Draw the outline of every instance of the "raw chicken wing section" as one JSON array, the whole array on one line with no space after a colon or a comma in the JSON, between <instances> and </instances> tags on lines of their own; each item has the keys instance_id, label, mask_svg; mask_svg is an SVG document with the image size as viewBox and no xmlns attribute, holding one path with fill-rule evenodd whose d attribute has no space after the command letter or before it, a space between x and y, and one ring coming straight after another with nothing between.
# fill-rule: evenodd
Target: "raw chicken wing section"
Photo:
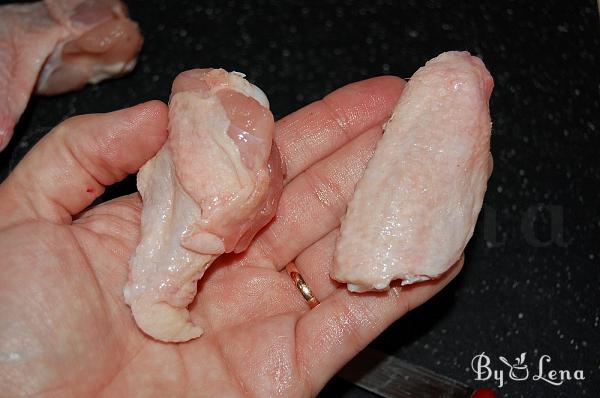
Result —
<instances>
[{"instance_id":1,"label":"raw chicken wing section","mask_svg":"<svg viewBox=\"0 0 600 398\"><path fill-rule=\"evenodd\" d=\"M392 280L401 279L404 284L435 278L447 271L460 257L472 234L482 203L491 169L490 140L491 124L488 104L493 85L493 80L481 60L464 52L447 52L428 62L414 74L407 84L363 177L359 182L342 223L340 236L337 243L334 265L331 275L335 280L346 283L350 291L386 290Z\"/></svg>"},{"instance_id":2,"label":"raw chicken wing section","mask_svg":"<svg viewBox=\"0 0 600 398\"><path fill-rule=\"evenodd\" d=\"M143 166L138 175L138 187L143 199L141 241L131 261L130 280L125 289L126 302L130 305L138 326L149 335L159 340L176 342L188 340L202 335L202 327L193 322L187 308L196 295L197 283L207 268L222 253L243 251L257 232L270 221L274 214L282 188L283 171L278 151L273 143L274 123L265 94L236 72L228 73L221 69L197 69L182 73L175 80L169 105L169 138L157 155Z\"/></svg>"},{"instance_id":3,"label":"raw chicken wing section","mask_svg":"<svg viewBox=\"0 0 600 398\"><path fill-rule=\"evenodd\" d=\"M46 0L41 2L0 6L0 90L4 94L0 99L0 151L6 146L12 136L14 127L25 108L32 92L45 95L54 95L81 88L88 83L97 83L105 79L127 73L133 69L142 44L142 39L136 23L127 18L127 8L118 0Z\"/></svg>"}]
</instances>

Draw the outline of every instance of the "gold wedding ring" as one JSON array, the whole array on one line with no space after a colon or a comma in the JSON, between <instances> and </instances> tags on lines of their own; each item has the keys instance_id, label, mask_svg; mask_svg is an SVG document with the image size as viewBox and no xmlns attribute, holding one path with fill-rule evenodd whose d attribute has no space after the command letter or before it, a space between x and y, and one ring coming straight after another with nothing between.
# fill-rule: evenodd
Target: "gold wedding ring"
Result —
<instances>
[{"instance_id":1,"label":"gold wedding ring","mask_svg":"<svg viewBox=\"0 0 600 398\"><path fill-rule=\"evenodd\" d=\"M312 291L299 272L297 268L293 263L289 263L286 267L286 270L292 279L292 280L304 298L307 302L311 309L319 305L319 300L313 295Z\"/></svg>"}]
</instances>

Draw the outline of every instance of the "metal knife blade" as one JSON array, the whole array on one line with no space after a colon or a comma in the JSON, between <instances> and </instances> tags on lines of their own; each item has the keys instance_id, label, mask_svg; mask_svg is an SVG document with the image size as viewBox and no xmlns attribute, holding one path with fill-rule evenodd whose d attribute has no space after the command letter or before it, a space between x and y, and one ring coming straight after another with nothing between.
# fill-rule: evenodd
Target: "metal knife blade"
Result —
<instances>
[{"instance_id":1,"label":"metal knife blade","mask_svg":"<svg viewBox=\"0 0 600 398\"><path fill-rule=\"evenodd\" d=\"M368 391L385 398L464 398L471 397L474 392L473 388L465 384L434 372L420 366L414 365L371 348L367 348L360 353L339 372L338 376Z\"/></svg>"}]
</instances>

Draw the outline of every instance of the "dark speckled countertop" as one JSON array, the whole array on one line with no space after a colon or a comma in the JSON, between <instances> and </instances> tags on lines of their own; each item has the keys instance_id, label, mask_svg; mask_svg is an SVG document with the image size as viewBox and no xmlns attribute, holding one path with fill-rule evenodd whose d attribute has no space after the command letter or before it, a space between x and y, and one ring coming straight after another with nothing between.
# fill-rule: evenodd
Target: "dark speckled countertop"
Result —
<instances>
[{"instance_id":1,"label":"dark speckled countertop","mask_svg":"<svg viewBox=\"0 0 600 398\"><path fill-rule=\"evenodd\" d=\"M471 368L472 357L483 352L490 356L496 369L504 369L497 356L514 358L524 351L531 371L537 373L539 359L545 354L552 358L546 369L583 370L585 381L566 381L559 387L540 380L508 381L498 395L510 397L600 397L600 169L599 154L600 117L599 90L600 26L596 1L519 1L459 2L429 1L322 1L315 7L298 1L254 1L251 6L233 1L128 1L132 18L139 22L146 41L136 70L129 76L54 98L33 98L16 131L12 143L0 156L0 179L4 178L31 146L53 126L71 115L114 110L154 98L167 100L172 79L182 70L202 66L216 66L243 71L268 94L276 117L280 117L349 82L387 73L407 78L428 59L449 49L465 49L482 58L495 78L496 85L491 103L495 167L476 232L467 250L465 270L440 295L391 326L371 346L475 386L494 386L494 381L478 382ZM322 391L322 397L359 397L368 395L335 379ZM108 191L105 197L135 190L131 178Z\"/></svg>"}]
</instances>

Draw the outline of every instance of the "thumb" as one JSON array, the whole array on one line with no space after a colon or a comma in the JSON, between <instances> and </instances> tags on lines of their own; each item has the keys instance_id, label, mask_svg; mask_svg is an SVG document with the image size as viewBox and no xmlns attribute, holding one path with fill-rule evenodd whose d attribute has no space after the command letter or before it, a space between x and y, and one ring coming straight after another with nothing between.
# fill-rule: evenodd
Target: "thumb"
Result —
<instances>
[{"instance_id":1,"label":"thumb","mask_svg":"<svg viewBox=\"0 0 600 398\"><path fill-rule=\"evenodd\" d=\"M70 223L72 215L79 213L104 192L105 187L123 179L129 174L135 172L160 149L167 136L167 106L159 101L153 101L110 113L84 115L71 118L58 125L31 150L0 187L0 222L5 225L29 219L43 219L53 222Z\"/></svg>"}]
</instances>

